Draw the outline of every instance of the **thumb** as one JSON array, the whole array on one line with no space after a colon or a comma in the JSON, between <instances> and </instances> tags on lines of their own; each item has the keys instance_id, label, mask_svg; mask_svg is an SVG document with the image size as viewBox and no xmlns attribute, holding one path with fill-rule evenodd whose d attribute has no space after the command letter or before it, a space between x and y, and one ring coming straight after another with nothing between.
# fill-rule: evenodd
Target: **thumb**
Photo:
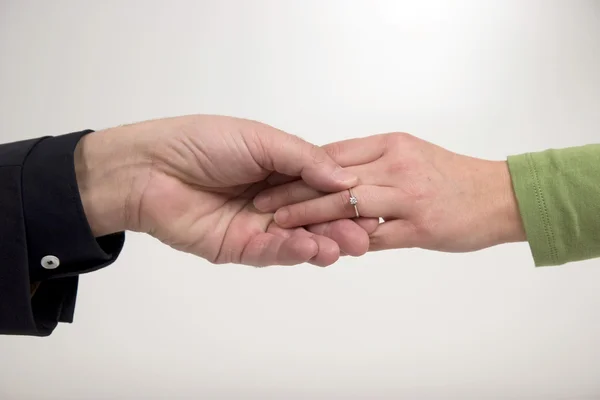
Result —
<instances>
[{"instance_id":1,"label":"thumb","mask_svg":"<svg viewBox=\"0 0 600 400\"><path fill-rule=\"evenodd\" d=\"M339 166L328 154L323 148L307 142L300 138L272 128L267 134L258 134L254 136L260 143L261 155L254 158L267 170L290 176L299 176L309 185L318 190L329 192L339 191L352 187L358 183L358 178L353 174Z\"/></svg>"}]
</instances>

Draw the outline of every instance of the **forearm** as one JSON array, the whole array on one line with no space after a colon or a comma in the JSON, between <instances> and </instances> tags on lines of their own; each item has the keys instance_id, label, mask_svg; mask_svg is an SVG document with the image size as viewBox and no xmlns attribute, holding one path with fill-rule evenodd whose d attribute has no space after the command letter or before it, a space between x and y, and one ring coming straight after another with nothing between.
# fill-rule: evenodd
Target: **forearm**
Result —
<instances>
[{"instance_id":1,"label":"forearm","mask_svg":"<svg viewBox=\"0 0 600 400\"><path fill-rule=\"evenodd\" d=\"M527 237L537 266L557 265L579 260L600 257L600 144L512 156L508 159L513 185Z\"/></svg>"}]
</instances>

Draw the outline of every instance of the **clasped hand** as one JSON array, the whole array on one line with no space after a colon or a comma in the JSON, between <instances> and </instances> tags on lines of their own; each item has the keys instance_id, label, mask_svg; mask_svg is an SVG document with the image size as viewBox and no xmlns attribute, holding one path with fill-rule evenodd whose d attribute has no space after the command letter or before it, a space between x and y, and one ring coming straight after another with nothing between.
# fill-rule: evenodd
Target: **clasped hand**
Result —
<instances>
[{"instance_id":1,"label":"clasped hand","mask_svg":"<svg viewBox=\"0 0 600 400\"><path fill-rule=\"evenodd\" d=\"M226 117L195 115L146 122L95 132L81 139L75 156L77 179L83 205L92 231L98 236L124 230L148 233L176 249L197 255L215 263L238 263L255 266L290 265L308 262L321 266L331 265L342 255L359 256L370 250L416 247L447 251L470 251L509 241L521 240L523 235L506 164L461 156L406 134L386 134L350 140L319 147L259 122ZM354 209L349 203L349 187L358 199L361 218L354 218Z\"/></svg>"}]
</instances>

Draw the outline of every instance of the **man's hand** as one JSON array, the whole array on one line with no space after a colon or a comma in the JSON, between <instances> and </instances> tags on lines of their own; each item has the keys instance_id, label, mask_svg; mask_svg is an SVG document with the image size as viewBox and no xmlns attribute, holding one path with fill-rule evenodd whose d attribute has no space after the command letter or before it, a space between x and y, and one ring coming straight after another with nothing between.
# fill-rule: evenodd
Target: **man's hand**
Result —
<instances>
[{"instance_id":1,"label":"man's hand","mask_svg":"<svg viewBox=\"0 0 600 400\"><path fill-rule=\"evenodd\" d=\"M350 140L325 146L326 150L335 161L360 178L360 184L351 190L358 201L358 208L362 217L380 217L385 220L370 236L370 250L413 247L452 252L468 252L507 242L524 241L525 235L506 163L476 159L456 154L407 134L394 133ZM334 194L323 194L299 180L263 191L254 201L257 208L265 212L276 211L275 220L280 226L289 228L354 216L355 210L349 203L349 194L347 190Z\"/></svg>"},{"instance_id":2,"label":"man's hand","mask_svg":"<svg viewBox=\"0 0 600 400\"><path fill-rule=\"evenodd\" d=\"M341 254L360 255L368 250L368 233L378 226L374 219L348 220L314 225L308 228L284 229L273 223L272 214L259 212L252 204L253 197L268 186L266 179L273 173L301 178L307 185L323 193L343 190L356 184L356 177L336 164L323 149L271 127L254 121L214 116L189 116L145 122L89 134L82 139L76 151L76 174L85 212L94 233L99 236L123 230L146 232L176 249L195 254L215 263L239 263L256 266L297 264L308 261L321 266L332 264Z\"/></svg>"}]
</instances>

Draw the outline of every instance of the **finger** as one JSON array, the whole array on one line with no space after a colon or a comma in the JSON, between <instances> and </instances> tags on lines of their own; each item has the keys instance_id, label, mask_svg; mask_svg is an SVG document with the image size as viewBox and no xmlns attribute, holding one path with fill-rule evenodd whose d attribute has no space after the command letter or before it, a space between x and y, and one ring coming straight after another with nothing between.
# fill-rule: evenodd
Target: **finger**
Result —
<instances>
[{"instance_id":1,"label":"finger","mask_svg":"<svg viewBox=\"0 0 600 400\"><path fill-rule=\"evenodd\" d=\"M301 237L313 240L317 245L318 249L316 254L307 261L312 264L323 267L334 263L340 258L340 249L337 243L332 239L322 235L319 235L309 232L303 228L298 228L293 230L280 228L275 224L271 224L268 231L273 234L286 238Z\"/></svg>"},{"instance_id":2,"label":"finger","mask_svg":"<svg viewBox=\"0 0 600 400\"><path fill-rule=\"evenodd\" d=\"M331 158L341 166L346 167L360 165L372 162L381 157L386 147L386 142L388 135L382 134L361 138L356 138L332 143L322 146L327 152Z\"/></svg>"},{"instance_id":3,"label":"finger","mask_svg":"<svg viewBox=\"0 0 600 400\"><path fill-rule=\"evenodd\" d=\"M349 191L345 190L337 193L331 194L314 199L280 208L274 215L274 219L279 226L288 228L325 222L340 219L351 218L355 217L355 209L349 202L350 197ZM410 212L411 205L402 191L395 188L365 185L361 185L351 189L358 202L357 207L361 216L366 217L386 217L399 218Z\"/></svg>"},{"instance_id":4,"label":"finger","mask_svg":"<svg viewBox=\"0 0 600 400\"><path fill-rule=\"evenodd\" d=\"M253 201L253 206L262 212L273 212L279 208L291 204L299 203L305 201L323 196L324 192L316 190L301 180L266 189L257 195Z\"/></svg>"},{"instance_id":5,"label":"finger","mask_svg":"<svg viewBox=\"0 0 600 400\"><path fill-rule=\"evenodd\" d=\"M308 237L294 236L287 238L275 235L271 233L262 233L254 237L246 246L241 256L241 263L252 266L289 265L301 264L308 261L316 255L319 249L317 242Z\"/></svg>"},{"instance_id":6,"label":"finger","mask_svg":"<svg viewBox=\"0 0 600 400\"><path fill-rule=\"evenodd\" d=\"M357 223L348 219L342 219L335 221L312 225L306 228L309 232L329 238L337 243L341 252L348 255L355 256L360 256L366 253L369 248L369 233Z\"/></svg>"},{"instance_id":7,"label":"finger","mask_svg":"<svg viewBox=\"0 0 600 400\"><path fill-rule=\"evenodd\" d=\"M332 143L322 146L332 159L342 167L347 167L365 164L372 162L381 157L385 149L386 134L374 135L369 137L352 139ZM267 181L272 185L279 185L296 180L298 177L275 172L268 177Z\"/></svg>"},{"instance_id":8,"label":"finger","mask_svg":"<svg viewBox=\"0 0 600 400\"><path fill-rule=\"evenodd\" d=\"M316 190L301 180L292 182L273 187L268 188L261 192L254 198L253 203L256 208L263 212L273 212L281 207L305 201L323 196L324 192ZM355 175L360 177L360 185L366 185L364 184L387 186L388 180L382 173L376 164L367 164L347 168L348 171Z\"/></svg>"},{"instance_id":9,"label":"finger","mask_svg":"<svg viewBox=\"0 0 600 400\"><path fill-rule=\"evenodd\" d=\"M296 231L302 232L316 240L319 235L330 239L335 242L335 247L329 242L324 241L318 242L320 254L314 257L310 262L317 265L328 265L337 261L337 257L344 255L359 256L364 254L368 251L369 245L369 239L368 235L374 231L379 224L378 218L359 218L352 220L340 220L307 226L306 230L298 227ZM269 229L270 232L287 237L291 236L293 230L280 228L275 223Z\"/></svg>"},{"instance_id":10,"label":"finger","mask_svg":"<svg viewBox=\"0 0 600 400\"><path fill-rule=\"evenodd\" d=\"M342 168L320 147L307 142L295 136L276 130L270 130L266 132L260 132L252 138L260 143L260 150L253 150L255 158L263 168L289 176L299 176L311 186L319 190L330 192L341 190L355 185L358 178Z\"/></svg>"},{"instance_id":11,"label":"finger","mask_svg":"<svg viewBox=\"0 0 600 400\"><path fill-rule=\"evenodd\" d=\"M328 237L320 235L313 235L309 232L305 231L307 235L311 235L313 240L317 243L319 249L318 253L314 257L309 260L309 264L310 263L317 266L324 267L334 264L338 260L340 256L340 248L338 244L332 239Z\"/></svg>"},{"instance_id":12,"label":"finger","mask_svg":"<svg viewBox=\"0 0 600 400\"><path fill-rule=\"evenodd\" d=\"M414 224L407 220L398 219L381 223L377 228L370 236L370 244L369 251L376 251L390 249L406 248L419 247L419 238L418 233L415 228Z\"/></svg>"}]
</instances>

